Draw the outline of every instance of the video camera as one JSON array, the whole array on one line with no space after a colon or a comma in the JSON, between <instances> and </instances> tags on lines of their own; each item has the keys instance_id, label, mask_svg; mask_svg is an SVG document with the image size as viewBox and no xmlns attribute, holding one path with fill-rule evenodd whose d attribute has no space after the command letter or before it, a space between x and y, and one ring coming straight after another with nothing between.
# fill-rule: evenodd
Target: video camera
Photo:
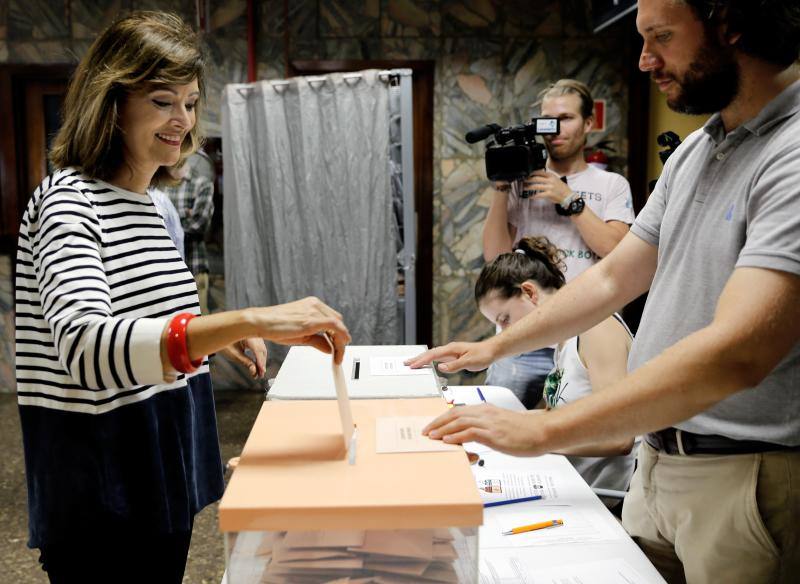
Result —
<instances>
[{"instance_id":1,"label":"video camera","mask_svg":"<svg viewBox=\"0 0 800 584\"><path fill-rule=\"evenodd\" d=\"M547 158L547 151L544 145L536 141L538 135L557 135L560 131L560 123L558 118L543 117L531 119L531 123L503 128L496 124L489 124L468 132L464 139L471 144L491 137L493 139L487 143L485 155L486 172L489 179L493 181L513 181L527 178L533 171L544 169ZM523 198L529 194L522 193Z\"/></svg>"},{"instance_id":2,"label":"video camera","mask_svg":"<svg viewBox=\"0 0 800 584\"><path fill-rule=\"evenodd\" d=\"M680 137L675 133L671 131L667 131L657 136L657 142L664 150L659 151L658 154L662 164L665 164L670 157L681 143Z\"/></svg>"},{"instance_id":3,"label":"video camera","mask_svg":"<svg viewBox=\"0 0 800 584\"><path fill-rule=\"evenodd\" d=\"M659 151L658 154L662 164L666 164L667 161L681 143L680 137L675 133L671 131L667 131L657 135L657 142L664 150ZM650 180L648 187L651 194L653 192L658 179Z\"/></svg>"}]
</instances>

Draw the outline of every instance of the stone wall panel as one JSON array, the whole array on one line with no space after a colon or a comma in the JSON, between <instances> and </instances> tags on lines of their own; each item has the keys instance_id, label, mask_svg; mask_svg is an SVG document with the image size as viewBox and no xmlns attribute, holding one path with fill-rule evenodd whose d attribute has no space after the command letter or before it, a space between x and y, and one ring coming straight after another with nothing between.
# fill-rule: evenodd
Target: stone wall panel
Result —
<instances>
[{"instance_id":1,"label":"stone wall panel","mask_svg":"<svg viewBox=\"0 0 800 584\"><path fill-rule=\"evenodd\" d=\"M283 0L266 0L258 4L256 33L258 78L283 78L287 59L435 60L433 129L434 143L433 248L434 267L433 338L437 345L453 339L477 339L494 333L492 326L478 313L472 297L474 282L482 265L481 230L491 198L483 164L483 144L469 145L464 142L464 132L490 122L506 125L521 123L537 113L538 93L549 83L561 77L575 77L590 84L596 95L607 100L607 131L590 135L590 145L609 138L618 152L613 160L623 172L627 154L628 68L630 48L619 27L594 37L587 0L301 0L289 2L289 54L285 53ZM196 20L194 0L28 0L12 0L5 11L0 3L0 62L29 63L74 63L85 51L92 39L116 14L142 7L174 10L193 24ZM212 3L212 17L204 37L209 50L208 100L203 117L210 135L219 135L220 94L225 84L247 80L246 0L224 3ZM220 274L212 274L214 303L221 308L225 284ZM482 380L482 375L453 375L451 382ZM14 350L8 343L0 348L0 377L3 373L2 350ZM243 381L232 374L222 373L235 386ZM13 380L0 379L0 386L13 386ZM10 308L2 304L0 311L10 315Z\"/></svg>"}]
</instances>

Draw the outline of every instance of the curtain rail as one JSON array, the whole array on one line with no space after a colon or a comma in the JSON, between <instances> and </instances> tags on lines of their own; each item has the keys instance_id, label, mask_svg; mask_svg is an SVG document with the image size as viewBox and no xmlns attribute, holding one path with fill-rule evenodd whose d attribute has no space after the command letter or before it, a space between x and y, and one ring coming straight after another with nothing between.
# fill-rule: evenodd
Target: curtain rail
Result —
<instances>
[{"instance_id":1,"label":"curtain rail","mask_svg":"<svg viewBox=\"0 0 800 584\"><path fill-rule=\"evenodd\" d=\"M395 85L399 84L400 77L413 75L410 70L383 70L378 73L378 76L381 81ZM275 81L266 80L266 83L270 85L274 90L279 91L285 88L291 84L291 80L273 80ZM328 81L328 76L309 76L305 78L310 84L318 83L323 84ZM346 81L356 81L363 78L362 73L345 73L342 78ZM253 86L242 86L235 89L242 97L246 97L252 90Z\"/></svg>"}]
</instances>

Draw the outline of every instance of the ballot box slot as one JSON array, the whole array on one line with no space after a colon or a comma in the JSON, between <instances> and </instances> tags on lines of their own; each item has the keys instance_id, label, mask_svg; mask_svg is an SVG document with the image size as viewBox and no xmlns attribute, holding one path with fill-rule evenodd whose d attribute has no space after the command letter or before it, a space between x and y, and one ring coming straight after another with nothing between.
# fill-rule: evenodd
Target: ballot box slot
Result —
<instances>
[{"instance_id":1,"label":"ballot box slot","mask_svg":"<svg viewBox=\"0 0 800 584\"><path fill-rule=\"evenodd\" d=\"M354 359L353 364L352 378L353 380L357 380L359 379L360 371L360 359Z\"/></svg>"}]
</instances>

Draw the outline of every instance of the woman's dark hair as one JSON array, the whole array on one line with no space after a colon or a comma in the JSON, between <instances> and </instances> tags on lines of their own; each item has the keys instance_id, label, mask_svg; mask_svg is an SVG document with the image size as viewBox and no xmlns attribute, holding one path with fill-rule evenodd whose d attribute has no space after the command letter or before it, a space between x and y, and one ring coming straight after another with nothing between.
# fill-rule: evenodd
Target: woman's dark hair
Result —
<instances>
[{"instance_id":1,"label":"woman's dark hair","mask_svg":"<svg viewBox=\"0 0 800 584\"><path fill-rule=\"evenodd\" d=\"M728 34L740 33L741 37L736 46L746 54L783 67L788 67L800 58L800 4L795 0L679 0L692 8L700 20L704 22L707 30L712 29L721 24L727 25Z\"/></svg>"},{"instance_id":2,"label":"woman's dark hair","mask_svg":"<svg viewBox=\"0 0 800 584\"><path fill-rule=\"evenodd\" d=\"M491 291L497 291L503 299L511 298L521 293L521 284L526 281L532 281L542 288L551 290L561 288L566 282L562 271L566 269L562 259L564 253L545 237L524 237L515 247L513 252L502 254L484 266L476 283L475 290L475 298L478 303Z\"/></svg>"},{"instance_id":3,"label":"woman's dark hair","mask_svg":"<svg viewBox=\"0 0 800 584\"><path fill-rule=\"evenodd\" d=\"M130 94L173 84L180 85L196 80L202 97L205 93L204 73L205 59L198 35L176 15L166 13L142 11L132 13L111 24L93 43L80 62L70 82L64 104L64 121L53 142L49 158L56 168L77 167L92 177L107 181L124 162L121 131L119 125L119 112L123 102ZM182 141L177 169L202 144L201 127L197 122ZM175 183L166 167L159 167L151 182L155 186ZM199 122L202 100L198 100L195 109L196 118Z\"/></svg>"}]
</instances>

